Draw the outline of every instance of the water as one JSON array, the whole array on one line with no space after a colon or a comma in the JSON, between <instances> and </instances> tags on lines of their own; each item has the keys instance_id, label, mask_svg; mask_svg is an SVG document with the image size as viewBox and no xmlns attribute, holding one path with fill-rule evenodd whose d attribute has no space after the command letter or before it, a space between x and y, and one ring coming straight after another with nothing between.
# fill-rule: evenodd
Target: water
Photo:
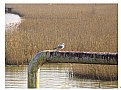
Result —
<instances>
[{"instance_id":1,"label":"water","mask_svg":"<svg viewBox=\"0 0 121 90\"><path fill-rule=\"evenodd\" d=\"M14 14L9 13L5 14L5 24L16 23L21 22L21 20L20 16L15 14Z\"/></svg>"},{"instance_id":2,"label":"water","mask_svg":"<svg viewBox=\"0 0 121 90\"><path fill-rule=\"evenodd\" d=\"M91 79L81 78L80 77L75 75L72 69L72 64L62 63L63 64L51 63L49 64L44 64L41 68L39 75L39 88L62 88L66 89L71 88L116 88L118 87L117 83L119 82L116 81L107 81ZM28 66L19 66L21 67L13 66L6 66L5 69L5 87L8 88L27 88L27 72Z\"/></svg>"},{"instance_id":3,"label":"water","mask_svg":"<svg viewBox=\"0 0 121 90\"><path fill-rule=\"evenodd\" d=\"M15 14L7 13L5 15L5 26L6 30L5 28L6 32L8 30L12 30L12 28L18 28L18 27L21 23L22 20L20 16Z\"/></svg>"}]
</instances>

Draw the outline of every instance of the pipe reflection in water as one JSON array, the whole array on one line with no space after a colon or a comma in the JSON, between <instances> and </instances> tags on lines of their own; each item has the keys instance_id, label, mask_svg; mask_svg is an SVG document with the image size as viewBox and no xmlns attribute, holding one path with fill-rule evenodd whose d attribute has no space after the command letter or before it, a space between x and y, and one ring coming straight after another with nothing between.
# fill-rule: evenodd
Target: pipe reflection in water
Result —
<instances>
[{"instance_id":1,"label":"pipe reflection in water","mask_svg":"<svg viewBox=\"0 0 121 90\"><path fill-rule=\"evenodd\" d=\"M66 89L71 88L116 88L118 87L117 80L100 80L89 78L87 78L81 77L79 70L80 71L82 72L82 74L90 72L88 70L91 70L92 73L94 73L94 71L92 71L92 68L97 68L97 70L101 68L99 65L98 65L94 67L94 65L83 64L67 63L48 63L46 64L45 64L41 67L39 75L39 88L62 88ZM5 87L8 88L27 88L27 71L28 66L19 66L21 67L13 66L6 66L5 79ZM109 67L112 68L111 72L114 68L115 72L116 66L111 66ZM107 71L107 67L106 66L102 66L105 67ZM105 70L101 70L104 72L105 72ZM96 71L97 75L98 75L98 70L97 73ZM107 76L109 74L108 72ZM102 75L104 75L103 73ZM87 69L86 68L87 66ZM113 76L113 73L112 74Z\"/></svg>"}]
</instances>

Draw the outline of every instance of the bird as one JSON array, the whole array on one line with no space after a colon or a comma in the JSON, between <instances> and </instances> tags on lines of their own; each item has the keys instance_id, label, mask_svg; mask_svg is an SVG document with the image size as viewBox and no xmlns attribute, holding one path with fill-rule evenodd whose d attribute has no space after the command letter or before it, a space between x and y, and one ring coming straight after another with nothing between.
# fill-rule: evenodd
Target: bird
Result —
<instances>
[{"instance_id":1,"label":"bird","mask_svg":"<svg viewBox=\"0 0 121 90\"><path fill-rule=\"evenodd\" d=\"M58 51L62 49L63 49L65 44L63 43L61 44L59 44L56 48L55 46L54 50Z\"/></svg>"}]
</instances>

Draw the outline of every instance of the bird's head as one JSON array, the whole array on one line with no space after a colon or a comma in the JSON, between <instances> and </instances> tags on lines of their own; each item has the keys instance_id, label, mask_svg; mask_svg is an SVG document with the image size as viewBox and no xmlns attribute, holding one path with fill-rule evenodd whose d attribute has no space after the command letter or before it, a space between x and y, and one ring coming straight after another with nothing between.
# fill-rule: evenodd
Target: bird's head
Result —
<instances>
[{"instance_id":1,"label":"bird's head","mask_svg":"<svg viewBox=\"0 0 121 90\"><path fill-rule=\"evenodd\" d=\"M62 43L63 45L65 44L63 43Z\"/></svg>"}]
</instances>

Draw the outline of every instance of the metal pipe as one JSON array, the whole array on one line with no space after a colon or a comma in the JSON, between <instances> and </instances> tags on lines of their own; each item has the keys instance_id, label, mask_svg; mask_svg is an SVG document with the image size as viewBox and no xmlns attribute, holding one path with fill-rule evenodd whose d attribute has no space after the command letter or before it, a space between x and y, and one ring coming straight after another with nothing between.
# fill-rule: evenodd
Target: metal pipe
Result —
<instances>
[{"instance_id":1,"label":"metal pipe","mask_svg":"<svg viewBox=\"0 0 121 90\"><path fill-rule=\"evenodd\" d=\"M50 52L50 56L47 60L47 62L52 62L59 63L57 62L64 63L79 63L94 64L104 64L113 65L117 65L118 63L118 54L116 53L102 52L81 52L67 51L61 51L57 52Z\"/></svg>"},{"instance_id":2,"label":"metal pipe","mask_svg":"<svg viewBox=\"0 0 121 90\"><path fill-rule=\"evenodd\" d=\"M39 88L39 74L40 66L44 64L45 63L47 58L49 54L47 50L45 51L44 51L37 53L34 57L30 62L28 68L28 88Z\"/></svg>"},{"instance_id":3,"label":"metal pipe","mask_svg":"<svg viewBox=\"0 0 121 90\"><path fill-rule=\"evenodd\" d=\"M39 88L39 75L40 65L41 67L44 63L49 62L54 62L59 63L57 62L64 63L62 62L73 63L71 62L78 63L84 63L93 64L91 63L95 64L93 63L100 64L116 64L117 66L118 62L118 54L116 53L107 53L91 52L81 52L65 51L57 51L59 52L52 50L45 50L43 51L42 51L36 54L32 60L30 61L28 69L28 88Z\"/></svg>"}]
</instances>

